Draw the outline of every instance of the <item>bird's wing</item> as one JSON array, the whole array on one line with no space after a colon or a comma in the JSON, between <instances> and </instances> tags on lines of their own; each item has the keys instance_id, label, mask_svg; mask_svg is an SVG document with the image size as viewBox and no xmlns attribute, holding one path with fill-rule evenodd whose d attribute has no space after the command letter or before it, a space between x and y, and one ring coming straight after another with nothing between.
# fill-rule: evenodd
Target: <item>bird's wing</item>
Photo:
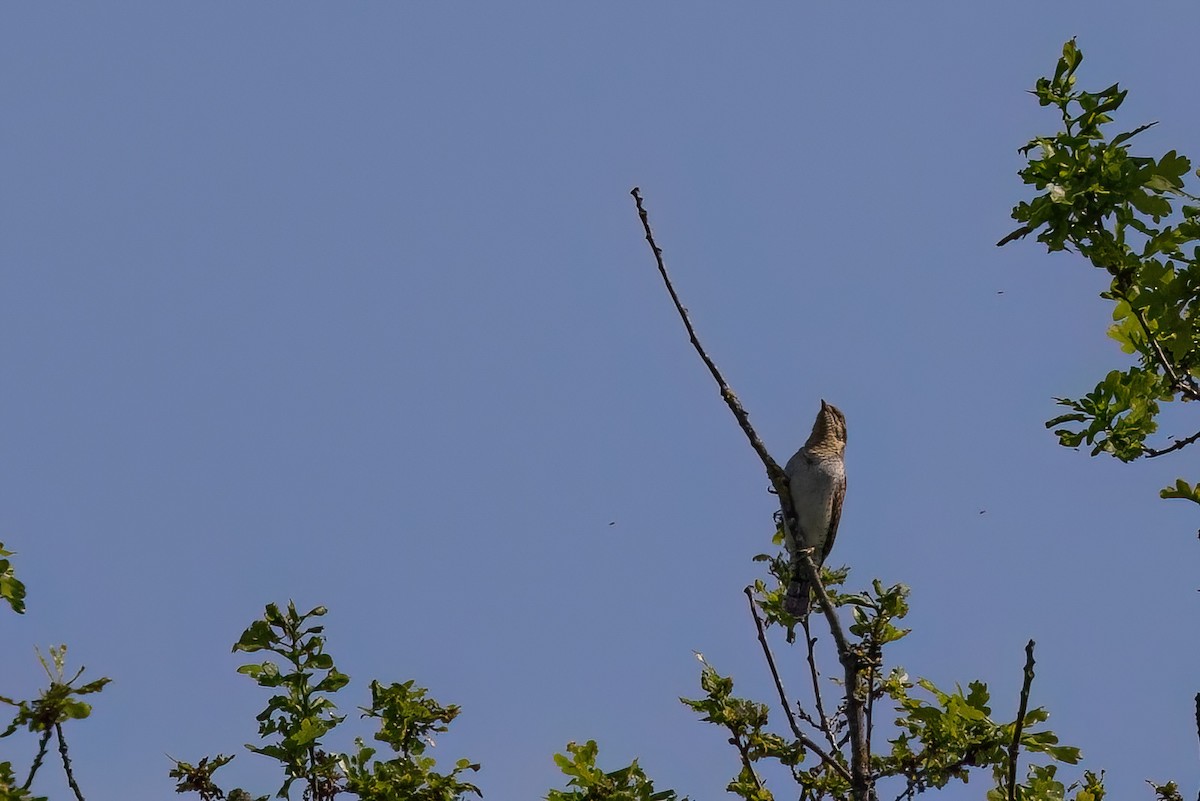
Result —
<instances>
[{"instance_id":1,"label":"bird's wing","mask_svg":"<svg viewBox=\"0 0 1200 801\"><path fill-rule=\"evenodd\" d=\"M821 564L827 558L832 549L840 521L846 488L846 480L844 474L834 489L832 498L828 531L821 554Z\"/></svg>"}]
</instances>

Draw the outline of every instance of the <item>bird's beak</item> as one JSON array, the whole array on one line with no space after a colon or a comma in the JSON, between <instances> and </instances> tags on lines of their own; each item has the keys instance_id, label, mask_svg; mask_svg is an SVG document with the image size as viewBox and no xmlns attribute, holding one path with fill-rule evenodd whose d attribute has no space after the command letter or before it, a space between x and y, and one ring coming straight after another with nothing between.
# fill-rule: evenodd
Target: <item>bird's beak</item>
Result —
<instances>
[{"instance_id":1,"label":"bird's beak","mask_svg":"<svg viewBox=\"0 0 1200 801\"><path fill-rule=\"evenodd\" d=\"M826 401L823 398L821 401L821 406L822 412L826 410L828 405Z\"/></svg>"}]
</instances>

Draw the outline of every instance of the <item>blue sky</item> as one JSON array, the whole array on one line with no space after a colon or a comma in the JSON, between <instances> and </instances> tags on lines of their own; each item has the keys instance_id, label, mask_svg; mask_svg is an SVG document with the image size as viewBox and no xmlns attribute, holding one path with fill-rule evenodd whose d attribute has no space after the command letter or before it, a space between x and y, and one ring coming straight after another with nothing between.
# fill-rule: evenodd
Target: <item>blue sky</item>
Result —
<instances>
[{"instance_id":1,"label":"blue sky","mask_svg":"<svg viewBox=\"0 0 1200 801\"><path fill-rule=\"evenodd\" d=\"M89 798L168 797L168 758L239 752L224 777L266 793L277 786L267 760L243 752L266 696L236 671L230 646L269 601L329 606L330 650L354 681L339 697L345 711L367 701L368 680L414 680L465 710L434 754L483 762L478 781L488 799L538 798L560 782L550 756L570 740L598 739L605 765L637 758L662 787L714 799L738 768L732 748L675 700L697 692L696 649L751 697L772 692L740 590L760 573L749 557L769 547L773 506L762 471L690 347L654 271L628 192L640 185L676 283L705 341L781 461L803 441L822 397L847 414L849 493L833 563L912 588L912 634L892 654L911 673L948 686L978 678L992 685L998 718L1015 714L1025 640L1039 641L1034 701L1120 797L1149 797L1145 777L1195 784L1196 510L1156 495L1176 475L1198 477L1194 453L1128 466L1061 449L1044 427L1056 396L1080 394L1120 361L1094 270L1028 242L995 249L1021 190L1017 147L1057 122L1026 93L1074 34L1084 51L1083 86L1130 88L1121 123L1161 122L1137 141L1147 154L1175 147L1200 158L1193 4L1163 3L1146 12L1115 3L802 5L506 4L11 4L0 12L3 172L0 193L1 534L30 590L27 616L0 615L6 696L33 693L40 678L32 646L68 642L71 662L112 678L91 719L67 729L79 778ZM6 740L0 758L27 761L28 744ZM803 660L789 653L782 669L801 687ZM57 771L45 770L40 790L62 798ZM975 782L944 797L978 798Z\"/></svg>"}]
</instances>

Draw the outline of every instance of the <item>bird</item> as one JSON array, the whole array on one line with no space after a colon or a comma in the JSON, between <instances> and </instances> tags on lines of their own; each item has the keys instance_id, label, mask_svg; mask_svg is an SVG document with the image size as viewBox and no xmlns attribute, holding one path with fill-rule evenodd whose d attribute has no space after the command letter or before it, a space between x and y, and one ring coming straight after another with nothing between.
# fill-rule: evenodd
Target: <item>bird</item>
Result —
<instances>
[{"instance_id":1,"label":"bird","mask_svg":"<svg viewBox=\"0 0 1200 801\"><path fill-rule=\"evenodd\" d=\"M785 543L792 559L792 573L784 601L784 610L798 620L807 617L810 607L810 582L799 562L799 550L811 548L811 558L819 569L832 548L840 522L846 485L844 455L847 438L845 417L837 407L823 400L808 439L787 463L785 469L796 518L785 529Z\"/></svg>"}]
</instances>

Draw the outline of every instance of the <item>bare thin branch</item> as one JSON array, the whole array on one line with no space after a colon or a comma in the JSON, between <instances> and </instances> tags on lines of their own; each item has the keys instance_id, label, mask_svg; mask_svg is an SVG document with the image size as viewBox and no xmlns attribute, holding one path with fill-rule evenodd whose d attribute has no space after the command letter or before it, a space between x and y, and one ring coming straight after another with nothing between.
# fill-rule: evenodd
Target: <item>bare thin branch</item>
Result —
<instances>
[{"instance_id":1,"label":"bare thin branch","mask_svg":"<svg viewBox=\"0 0 1200 801\"><path fill-rule=\"evenodd\" d=\"M923 792L923 788L920 784L921 779L918 777L910 777L907 782L906 789L897 796L893 801L903 801L904 798L913 799L918 792Z\"/></svg>"},{"instance_id":2,"label":"bare thin branch","mask_svg":"<svg viewBox=\"0 0 1200 801\"><path fill-rule=\"evenodd\" d=\"M843 764L826 752L800 730L787 697L771 651L765 635L765 630L758 612L751 588L747 587L743 590L748 599L760 642L776 687L784 712L794 736L808 749L815 753L827 765L840 774L849 782L853 779Z\"/></svg>"},{"instance_id":3,"label":"bare thin branch","mask_svg":"<svg viewBox=\"0 0 1200 801\"><path fill-rule=\"evenodd\" d=\"M84 801L84 797L75 779L69 758L67 745L61 729L61 724L55 723L54 728L58 743L58 749L61 757L68 783L78 801Z\"/></svg>"},{"instance_id":4,"label":"bare thin branch","mask_svg":"<svg viewBox=\"0 0 1200 801\"><path fill-rule=\"evenodd\" d=\"M825 712L819 678L819 671L816 665L814 648L815 638L812 637L808 619L806 616L801 622L805 637L807 649L807 660L809 667L817 713L820 719L820 728L825 735L832 749L836 750L835 738L830 726L830 719Z\"/></svg>"},{"instance_id":5,"label":"bare thin branch","mask_svg":"<svg viewBox=\"0 0 1200 801\"><path fill-rule=\"evenodd\" d=\"M1197 728L1197 734L1200 738L1200 693L1197 693L1195 697L1195 717Z\"/></svg>"},{"instance_id":6,"label":"bare thin branch","mask_svg":"<svg viewBox=\"0 0 1200 801\"><path fill-rule=\"evenodd\" d=\"M687 310L683 305L668 275L663 258L663 252L656 243L639 188L635 186L631 191L645 233L645 237L653 252L658 270L679 315L686 328L691 343L715 380L722 396L765 468L769 479L781 499L787 498L786 512L791 513L791 499L786 474L769 453L750 423L748 414L714 362L703 348L691 323Z\"/></svg>"},{"instance_id":7,"label":"bare thin branch","mask_svg":"<svg viewBox=\"0 0 1200 801\"><path fill-rule=\"evenodd\" d=\"M877 688L876 681L882 679L883 658L881 641L885 624L885 620L882 614L882 610L877 610L869 642L869 649L867 655L869 664L866 684L867 694L866 723L866 738L868 749L873 748L873 720L874 704L877 699L882 698L884 691Z\"/></svg>"},{"instance_id":8,"label":"bare thin branch","mask_svg":"<svg viewBox=\"0 0 1200 801\"><path fill-rule=\"evenodd\" d=\"M871 749L873 734L873 709L876 696L875 691L876 669L876 660L873 658L870 662L868 669L866 684L866 690L867 694L866 701L865 719L866 731L866 739L868 751Z\"/></svg>"},{"instance_id":9,"label":"bare thin branch","mask_svg":"<svg viewBox=\"0 0 1200 801\"><path fill-rule=\"evenodd\" d=\"M1035 642L1031 638L1026 645L1026 662L1024 668L1024 677L1020 697L1018 714L1015 724L1013 738L1009 748L1008 781L1007 793L1009 801L1016 801L1016 788L1017 766L1020 747L1020 740L1027 711L1029 696L1034 675L1034 652Z\"/></svg>"},{"instance_id":10,"label":"bare thin branch","mask_svg":"<svg viewBox=\"0 0 1200 801\"><path fill-rule=\"evenodd\" d=\"M1200 439L1200 432L1181 440L1176 440L1172 445L1162 449L1156 449L1143 447L1143 454L1148 458L1153 458L1167 454L1185 447Z\"/></svg>"},{"instance_id":11,"label":"bare thin branch","mask_svg":"<svg viewBox=\"0 0 1200 801\"><path fill-rule=\"evenodd\" d=\"M47 749L47 745L51 735L50 730L45 730L39 740L38 749L26 780L22 787L25 791L29 789L35 776L43 762Z\"/></svg>"}]
</instances>

